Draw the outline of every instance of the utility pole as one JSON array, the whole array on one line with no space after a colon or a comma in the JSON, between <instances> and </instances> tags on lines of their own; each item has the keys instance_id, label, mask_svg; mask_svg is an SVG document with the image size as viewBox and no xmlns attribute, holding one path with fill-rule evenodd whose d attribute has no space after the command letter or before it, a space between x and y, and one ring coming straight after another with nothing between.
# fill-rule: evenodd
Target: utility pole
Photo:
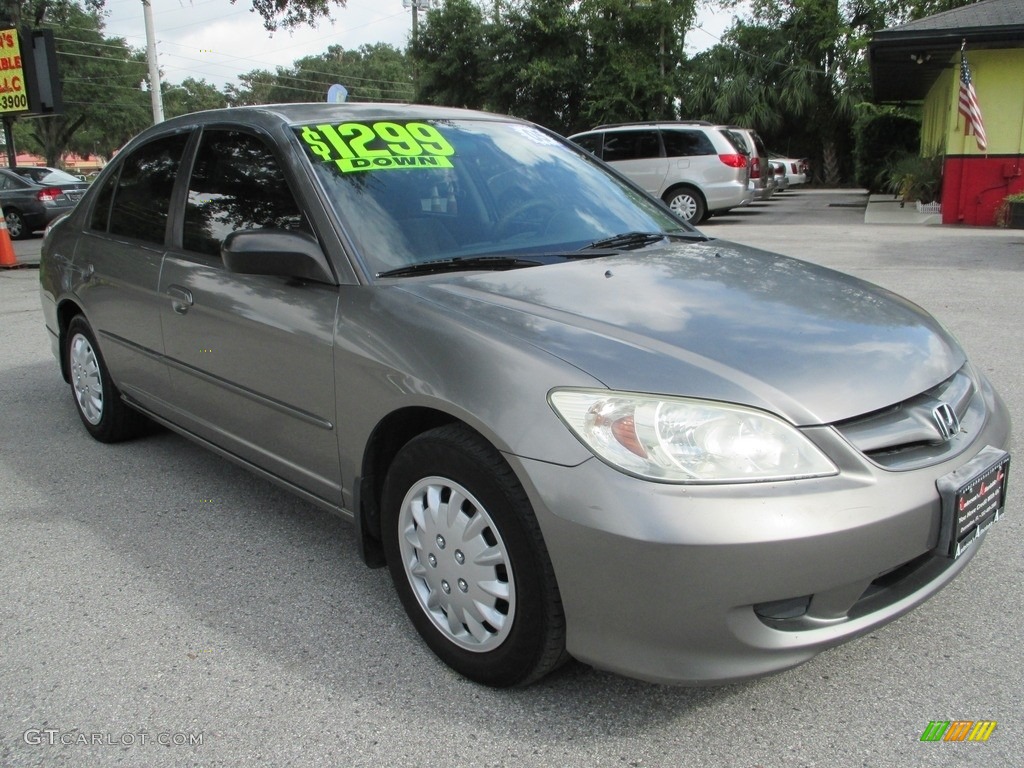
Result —
<instances>
[{"instance_id":1,"label":"utility pole","mask_svg":"<svg viewBox=\"0 0 1024 768\"><path fill-rule=\"evenodd\" d=\"M164 115L156 44L152 8L150 0L142 0L144 15L147 44L147 56L149 75L149 83L154 124L164 121Z\"/></svg>"},{"instance_id":2,"label":"utility pole","mask_svg":"<svg viewBox=\"0 0 1024 768\"><path fill-rule=\"evenodd\" d=\"M433 5L433 0L403 0L403 7L407 8L411 8L412 18L412 43L414 47L418 37L418 14L420 10L426 11L430 10Z\"/></svg>"}]
</instances>

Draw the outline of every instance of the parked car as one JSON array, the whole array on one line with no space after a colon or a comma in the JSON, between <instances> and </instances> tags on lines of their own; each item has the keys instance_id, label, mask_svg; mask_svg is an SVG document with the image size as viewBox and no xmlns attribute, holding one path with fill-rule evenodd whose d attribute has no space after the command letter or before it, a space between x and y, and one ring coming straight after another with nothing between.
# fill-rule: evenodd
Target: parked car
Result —
<instances>
[{"instance_id":1,"label":"parked car","mask_svg":"<svg viewBox=\"0 0 1024 768\"><path fill-rule=\"evenodd\" d=\"M689 223L698 224L710 215L748 204L753 197L748 189L749 161L723 129L706 122L661 122L657 123L632 123L600 126L588 132L574 135L570 139L607 162L653 195L664 200L672 210Z\"/></svg>"},{"instance_id":2,"label":"parked car","mask_svg":"<svg viewBox=\"0 0 1024 768\"><path fill-rule=\"evenodd\" d=\"M790 188L807 183L809 171L809 161L805 158L797 158L785 157L769 151L768 155L771 160L783 163Z\"/></svg>"},{"instance_id":3,"label":"parked car","mask_svg":"<svg viewBox=\"0 0 1024 768\"><path fill-rule=\"evenodd\" d=\"M33 231L42 230L52 221L73 208L89 185L62 171L50 168L18 167L11 169L0 169L0 200L9 234L12 239L23 239L29 237Z\"/></svg>"},{"instance_id":4,"label":"parked car","mask_svg":"<svg viewBox=\"0 0 1024 768\"><path fill-rule=\"evenodd\" d=\"M772 170L774 178L776 192L782 192L787 190L790 186L789 179L786 173L786 167L783 162L775 160L769 160L769 164Z\"/></svg>"},{"instance_id":5,"label":"parked car","mask_svg":"<svg viewBox=\"0 0 1024 768\"><path fill-rule=\"evenodd\" d=\"M775 189L775 182L774 175L768 167L768 154L762 139L754 130L735 125L730 125L727 130L734 143L750 156L750 186L754 200L769 200Z\"/></svg>"},{"instance_id":6,"label":"parked car","mask_svg":"<svg viewBox=\"0 0 1024 768\"><path fill-rule=\"evenodd\" d=\"M101 443L136 437L152 419L353 522L361 554L370 565L387 566L411 623L438 657L472 680L495 686L527 685L569 658L642 679L679 683L720 683L782 670L891 621L930 598L965 568L1002 513L1011 425L1005 404L951 335L923 309L855 278L747 246L706 238L595 157L543 128L504 116L430 106L293 104L200 112L161 122L129 142L43 242L39 275L45 327L84 429Z\"/></svg>"}]
</instances>

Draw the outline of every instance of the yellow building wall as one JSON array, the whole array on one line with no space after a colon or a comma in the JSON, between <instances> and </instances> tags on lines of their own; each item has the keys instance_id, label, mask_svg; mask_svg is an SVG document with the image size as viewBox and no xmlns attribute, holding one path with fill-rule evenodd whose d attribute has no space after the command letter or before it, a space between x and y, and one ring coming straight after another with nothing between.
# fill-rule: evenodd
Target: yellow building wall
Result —
<instances>
[{"instance_id":1,"label":"yellow building wall","mask_svg":"<svg viewBox=\"0 0 1024 768\"><path fill-rule=\"evenodd\" d=\"M988 145L985 151L979 150L973 135L965 137L963 116L958 112L960 53L955 53L950 62L951 68L944 70L929 92L923 105L921 152L926 155L936 154L935 150L948 155L1024 155L1024 49L999 49L995 50L967 50L967 57L977 98L981 109Z\"/></svg>"}]
</instances>

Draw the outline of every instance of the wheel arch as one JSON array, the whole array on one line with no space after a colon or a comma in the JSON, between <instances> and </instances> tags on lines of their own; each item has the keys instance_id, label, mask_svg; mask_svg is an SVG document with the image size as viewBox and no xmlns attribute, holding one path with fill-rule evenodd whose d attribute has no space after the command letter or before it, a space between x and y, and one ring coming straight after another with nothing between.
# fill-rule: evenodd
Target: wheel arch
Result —
<instances>
[{"instance_id":1,"label":"wheel arch","mask_svg":"<svg viewBox=\"0 0 1024 768\"><path fill-rule=\"evenodd\" d=\"M421 434L444 425L458 424L476 432L471 425L451 414L441 410L424 406L408 406L392 412L386 416L373 428L362 455L361 474L356 485L355 520L359 550L364 562L371 568L384 567L385 562L381 540L381 502L387 471L398 452L411 440Z\"/></svg>"},{"instance_id":2,"label":"wheel arch","mask_svg":"<svg viewBox=\"0 0 1024 768\"><path fill-rule=\"evenodd\" d=\"M57 304L58 343L60 352L59 361L61 374L66 382L70 381L67 366L67 357L65 353L68 328L73 318L80 314L84 316L84 312L79 304L70 299L63 299Z\"/></svg>"},{"instance_id":3,"label":"wheel arch","mask_svg":"<svg viewBox=\"0 0 1024 768\"><path fill-rule=\"evenodd\" d=\"M662 198L664 200L677 192L684 189L693 192L700 199L707 211L707 200L702 190L696 185L690 182L678 182L673 184L663 193Z\"/></svg>"}]
</instances>

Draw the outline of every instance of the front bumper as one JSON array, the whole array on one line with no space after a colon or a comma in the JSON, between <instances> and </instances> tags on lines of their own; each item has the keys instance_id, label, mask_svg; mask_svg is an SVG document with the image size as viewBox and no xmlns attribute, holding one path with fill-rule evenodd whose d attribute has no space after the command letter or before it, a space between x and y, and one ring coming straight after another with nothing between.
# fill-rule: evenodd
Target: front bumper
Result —
<instances>
[{"instance_id":1,"label":"front bumper","mask_svg":"<svg viewBox=\"0 0 1024 768\"><path fill-rule=\"evenodd\" d=\"M849 449L836 477L778 483L719 486L681 486L645 482L625 475L594 459L572 468L513 458L531 496L558 580L566 616L568 651L577 659L600 668L651 681L685 684L717 684L745 679L793 667L832 647L895 619L933 596L966 566L978 544L954 561L932 553L939 539L940 501L935 481L971 460L986 444L1005 449L1009 439L1009 417L1003 402L986 386L989 418L966 452L949 461L913 471L886 471ZM839 444L842 438L823 427L819 436Z\"/></svg>"}]
</instances>

